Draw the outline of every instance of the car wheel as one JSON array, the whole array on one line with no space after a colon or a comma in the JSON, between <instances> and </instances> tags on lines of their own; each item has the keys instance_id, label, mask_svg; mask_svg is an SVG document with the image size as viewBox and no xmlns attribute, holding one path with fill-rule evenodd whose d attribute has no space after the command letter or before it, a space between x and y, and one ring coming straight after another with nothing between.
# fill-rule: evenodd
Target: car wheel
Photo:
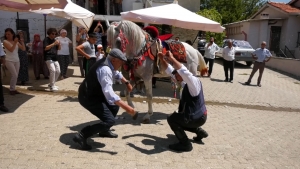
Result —
<instances>
[{"instance_id":1,"label":"car wheel","mask_svg":"<svg viewBox=\"0 0 300 169\"><path fill-rule=\"evenodd\" d=\"M251 61L246 61L246 65L249 66L250 66L254 63Z\"/></svg>"}]
</instances>

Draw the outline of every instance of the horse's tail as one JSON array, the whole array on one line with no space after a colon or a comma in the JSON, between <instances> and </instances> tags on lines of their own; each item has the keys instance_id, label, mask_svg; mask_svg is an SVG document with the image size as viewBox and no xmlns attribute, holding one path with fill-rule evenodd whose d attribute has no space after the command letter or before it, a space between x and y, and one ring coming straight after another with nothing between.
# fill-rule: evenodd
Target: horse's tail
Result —
<instances>
[{"instance_id":1,"label":"horse's tail","mask_svg":"<svg viewBox=\"0 0 300 169\"><path fill-rule=\"evenodd\" d=\"M200 69L199 67L200 75L203 76L208 73L208 69L204 59L201 53L197 50L196 49L199 60L199 65Z\"/></svg>"}]
</instances>

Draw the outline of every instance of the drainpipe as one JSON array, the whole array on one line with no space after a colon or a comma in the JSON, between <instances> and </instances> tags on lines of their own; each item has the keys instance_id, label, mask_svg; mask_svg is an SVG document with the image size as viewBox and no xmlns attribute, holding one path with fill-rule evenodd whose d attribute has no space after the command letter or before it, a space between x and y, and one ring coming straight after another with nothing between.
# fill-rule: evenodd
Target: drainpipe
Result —
<instances>
[{"instance_id":1,"label":"drainpipe","mask_svg":"<svg viewBox=\"0 0 300 169\"><path fill-rule=\"evenodd\" d=\"M245 36L244 40L247 41L247 35L243 30L242 32L244 35Z\"/></svg>"}]
</instances>

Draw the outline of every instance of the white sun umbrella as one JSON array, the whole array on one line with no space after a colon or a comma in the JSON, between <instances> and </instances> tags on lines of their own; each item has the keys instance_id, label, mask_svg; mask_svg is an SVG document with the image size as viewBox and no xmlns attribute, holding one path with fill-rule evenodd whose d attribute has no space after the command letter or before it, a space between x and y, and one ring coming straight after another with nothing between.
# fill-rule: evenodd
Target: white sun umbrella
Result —
<instances>
[{"instance_id":1,"label":"white sun umbrella","mask_svg":"<svg viewBox=\"0 0 300 169\"><path fill-rule=\"evenodd\" d=\"M220 25L220 23L211 20L188 10L180 6L176 0L174 2L174 3L166 5L159 6L136 10L121 13L121 18L125 20L128 20L136 22L141 22L153 24L165 24L187 29L207 31L221 33L219 32L223 32L225 28Z\"/></svg>"},{"instance_id":2,"label":"white sun umbrella","mask_svg":"<svg viewBox=\"0 0 300 169\"><path fill-rule=\"evenodd\" d=\"M81 26L89 30L90 27L94 19L95 14L75 4L69 0L67 0L68 4L66 5L64 9L55 8L47 9L34 10L30 10L30 12L41 14L45 14L54 16L67 19L72 21L73 24L79 27Z\"/></svg>"},{"instance_id":3,"label":"white sun umbrella","mask_svg":"<svg viewBox=\"0 0 300 169\"><path fill-rule=\"evenodd\" d=\"M0 10L3 10L15 12L27 12L31 9L32 10L37 10L41 8L44 9L48 9L53 7L56 8L63 8L66 6L67 2L67 0L0 0Z\"/></svg>"}]
</instances>

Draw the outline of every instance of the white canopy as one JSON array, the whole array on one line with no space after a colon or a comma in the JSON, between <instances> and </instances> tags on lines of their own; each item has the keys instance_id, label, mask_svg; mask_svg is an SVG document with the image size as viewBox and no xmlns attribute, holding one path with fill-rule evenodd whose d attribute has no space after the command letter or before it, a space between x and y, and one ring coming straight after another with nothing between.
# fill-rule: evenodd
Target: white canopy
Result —
<instances>
[{"instance_id":1,"label":"white canopy","mask_svg":"<svg viewBox=\"0 0 300 169\"><path fill-rule=\"evenodd\" d=\"M177 4L177 1L173 1L175 2L172 4L165 5L143 9L135 10L126 12L122 12L121 15L122 19L137 22L141 22L153 24L165 24L187 29L207 31L214 32L219 32L217 33L223 32L225 28L220 25L220 23L216 22L204 17L190 11L184 8Z\"/></svg>"},{"instance_id":2,"label":"white canopy","mask_svg":"<svg viewBox=\"0 0 300 169\"><path fill-rule=\"evenodd\" d=\"M41 8L46 9L53 8L51 7L59 8L63 8L66 6L67 2L67 0L27 0L0 0L0 10L3 10L17 12L27 12L31 9L32 10L37 10Z\"/></svg>"},{"instance_id":3,"label":"white canopy","mask_svg":"<svg viewBox=\"0 0 300 169\"><path fill-rule=\"evenodd\" d=\"M69 0L67 0L68 3L64 9L55 8L47 9L34 10L30 10L30 12L41 14L45 14L59 17L71 20L73 23L74 24L79 27L81 26L89 30L90 27L94 19L95 14L75 4Z\"/></svg>"}]
</instances>

